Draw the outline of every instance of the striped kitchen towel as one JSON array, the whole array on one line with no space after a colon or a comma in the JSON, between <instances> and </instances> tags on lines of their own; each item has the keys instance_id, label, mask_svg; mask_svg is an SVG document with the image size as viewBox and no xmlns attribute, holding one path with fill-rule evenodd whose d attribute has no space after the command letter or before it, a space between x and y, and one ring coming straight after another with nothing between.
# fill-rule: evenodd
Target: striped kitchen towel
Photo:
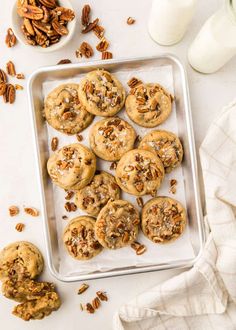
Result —
<instances>
[{"instance_id":1,"label":"striped kitchen towel","mask_svg":"<svg viewBox=\"0 0 236 330\"><path fill-rule=\"evenodd\" d=\"M219 330L236 330L236 101L223 109L222 113L212 124L200 148L200 158L202 167L205 191L207 220L210 230L203 253L195 265L189 270L143 293L127 304L121 307L114 317L114 330L184 330L188 329L195 330Z\"/></svg>"}]
</instances>

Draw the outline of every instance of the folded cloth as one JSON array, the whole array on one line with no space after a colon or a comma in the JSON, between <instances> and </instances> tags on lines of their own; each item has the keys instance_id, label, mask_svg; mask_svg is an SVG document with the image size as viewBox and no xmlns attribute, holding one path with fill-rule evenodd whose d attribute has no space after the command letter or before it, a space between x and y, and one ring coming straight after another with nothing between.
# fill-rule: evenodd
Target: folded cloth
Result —
<instances>
[{"instance_id":1,"label":"folded cloth","mask_svg":"<svg viewBox=\"0 0 236 330\"><path fill-rule=\"evenodd\" d=\"M171 330L199 329L206 330L210 329L219 330L236 330L236 202L236 101L223 109L222 113L212 124L200 148L200 157L203 174L206 202L207 219L210 230L202 255L191 269L143 293L127 304L121 307L114 317L114 330Z\"/></svg>"}]
</instances>

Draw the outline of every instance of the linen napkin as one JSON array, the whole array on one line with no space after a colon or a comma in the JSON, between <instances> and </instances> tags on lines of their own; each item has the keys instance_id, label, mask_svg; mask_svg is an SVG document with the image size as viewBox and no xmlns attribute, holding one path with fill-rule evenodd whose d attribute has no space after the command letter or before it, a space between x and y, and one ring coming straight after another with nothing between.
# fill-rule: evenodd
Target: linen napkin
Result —
<instances>
[{"instance_id":1,"label":"linen napkin","mask_svg":"<svg viewBox=\"0 0 236 330\"><path fill-rule=\"evenodd\" d=\"M155 330L172 329L183 330L188 329L195 330L206 330L210 329L219 330L236 330L236 202L236 100L225 107L220 115L212 124L200 148L200 157L203 174L206 202L207 219L210 230L202 255L191 269L143 293L127 304L121 307L114 317L114 330Z\"/></svg>"}]
</instances>

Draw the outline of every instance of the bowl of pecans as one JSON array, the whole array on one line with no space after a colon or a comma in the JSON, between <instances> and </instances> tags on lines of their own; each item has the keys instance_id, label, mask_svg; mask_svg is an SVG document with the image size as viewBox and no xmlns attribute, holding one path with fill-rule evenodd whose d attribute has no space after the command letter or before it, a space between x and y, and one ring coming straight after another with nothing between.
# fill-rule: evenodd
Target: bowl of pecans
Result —
<instances>
[{"instance_id":1,"label":"bowl of pecans","mask_svg":"<svg viewBox=\"0 0 236 330\"><path fill-rule=\"evenodd\" d=\"M17 0L13 6L12 11L12 28L17 38L21 43L41 52L52 52L60 49L70 41L74 33L76 24L75 13L69 0Z\"/></svg>"}]
</instances>

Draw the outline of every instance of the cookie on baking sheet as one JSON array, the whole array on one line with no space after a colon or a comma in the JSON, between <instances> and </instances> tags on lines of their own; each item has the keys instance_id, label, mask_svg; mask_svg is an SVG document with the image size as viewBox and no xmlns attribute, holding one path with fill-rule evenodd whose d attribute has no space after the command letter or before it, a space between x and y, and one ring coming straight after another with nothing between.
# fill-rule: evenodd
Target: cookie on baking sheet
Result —
<instances>
[{"instance_id":1,"label":"cookie on baking sheet","mask_svg":"<svg viewBox=\"0 0 236 330\"><path fill-rule=\"evenodd\" d=\"M0 252L0 280L12 279L16 279L23 280L27 278L33 279L37 276L42 272L44 266L44 262L43 257L41 253L36 246L29 242L23 241L19 241L8 245Z\"/></svg>"},{"instance_id":2,"label":"cookie on baking sheet","mask_svg":"<svg viewBox=\"0 0 236 330\"><path fill-rule=\"evenodd\" d=\"M101 210L97 218L95 225L95 233L98 240L103 247L110 249L117 249L131 244L136 238L138 234L138 226L140 221L138 212L132 204L127 201L123 200L115 200L117 201L110 202Z\"/></svg>"},{"instance_id":3,"label":"cookie on baking sheet","mask_svg":"<svg viewBox=\"0 0 236 330\"><path fill-rule=\"evenodd\" d=\"M116 77L107 71L103 70L95 70L90 72L81 80L79 88L79 97L81 102L91 114L107 117L108 116L113 116L123 108L125 101L125 89Z\"/></svg>"},{"instance_id":4,"label":"cookie on baking sheet","mask_svg":"<svg viewBox=\"0 0 236 330\"><path fill-rule=\"evenodd\" d=\"M181 164L183 157L183 148L181 143L178 137L174 133L167 131L161 130L153 131L144 136L139 145L139 149L146 149L151 151L154 150L161 160L164 166L166 173L169 173L175 168Z\"/></svg>"},{"instance_id":5,"label":"cookie on baking sheet","mask_svg":"<svg viewBox=\"0 0 236 330\"><path fill-rule=\"evenodd\" d=\"M141 126L149 128L154 127L161 124L168 118L171 113L172 107L172 97L161 85L154 83L149 83L147 84L140 84L132 89L126 99L125 107L127 113L131 120Z\"/></svg>"},{"instance_id":6,"label":"cookie on baking sheet","mask_svg":"<svg viewBox=\"0 0 236 330\"><path fill-rule=\"evenodd\" d=\"M159 188L164 178L165 174L163 165L160 159L152 151L138 149L134 149L124 154L120 160L117 165L116 174L116 180L121 189L130 194L140 196L147 194L155 195L156 192Z\"/></svg>"},{"instance_id":7,"label":"cookie on baking sheet","mask_svg":"<svg viewBox=\"0 0 236 330\"><path fill-rule=\"evenodd\" d=\"M91 217L87 216L79 216L79 217L72 219L68 224L64 230L63 237L63 241L66 248L69 254L74 258L78 260L86 260L90 259L94 257L102 251L102 247L99 243L95 236L95 219Z\"/></svg>"},{"instance_id":8,"label":"cookie on baking sheet","mask_svg":"<svg viewBox=\"0 0 236 330\"><path fill-rule=\"evenodd\" d=\"M91 113L88 112L84 106L80 103L79 96L79 85L74 83L67 83L59 86L49 93L45 100L44 108L45 116L47 121L51 126L57 130L67 134L72 135L80 132L87 128L92 121L94 117Z\"/></svg>"},{"instance_id":9,"label":"cookie on baking sheet","mask_svg":"<svg viewBox=\"0 0 236 330\"><path fill-rule=\"evenodd\" d=\"M115 161L120 159L122 155L133 148L135 141L136 137L136 133L132 126L124 120L117 117L112 118L107 118L100 121L95 124L92 128L90 132L90 144L91 148L97 156L105 160L110 161Z\"/></svg>"},{"instance_id":10,"label":"cookie on baking sheet","mask_svg":"<svg viewBox=\"0 0 236 330\"><path fill-rule=\"evenodd\" d=\"M88 184L92 179L94 175L96 168L96 158L92 151L88 148L78 143L65 146L59 150L52 154L48 161L47 166L48 172L51 178L54 183L62 188L66 189L70 189L77 190L82 188Z\"/></svg>"},{"instance_id":11,"label":"cookie on baking sheet","mask_svg":"<svg viewBox=\"0 0 236 330\"><path fill-rule=\"evenodd\" d=\"M90 215L96 216L105 205L110 201L116 200L120 198L120 189L115 180L114 176L106 172L102 171L100 173L96 174L90 184L86 186L82 189L77 192L75 200L76 205L81 209L86 212Z\"/></svg>"},{"instance_id":12,"label":"cookie on baking sheet","mask_svg":"<svg viewBox=\"0 0 236 330\"><path fill-rule=\"evenodd\" d=\"M164 244L176 240L183 232L186 226L186 212L183 206L177 200L167 197L157 197L148 201L144 206L142 210L141 228L145 236L155 243L159 243Z\"/></svg>"}]
</instances>

